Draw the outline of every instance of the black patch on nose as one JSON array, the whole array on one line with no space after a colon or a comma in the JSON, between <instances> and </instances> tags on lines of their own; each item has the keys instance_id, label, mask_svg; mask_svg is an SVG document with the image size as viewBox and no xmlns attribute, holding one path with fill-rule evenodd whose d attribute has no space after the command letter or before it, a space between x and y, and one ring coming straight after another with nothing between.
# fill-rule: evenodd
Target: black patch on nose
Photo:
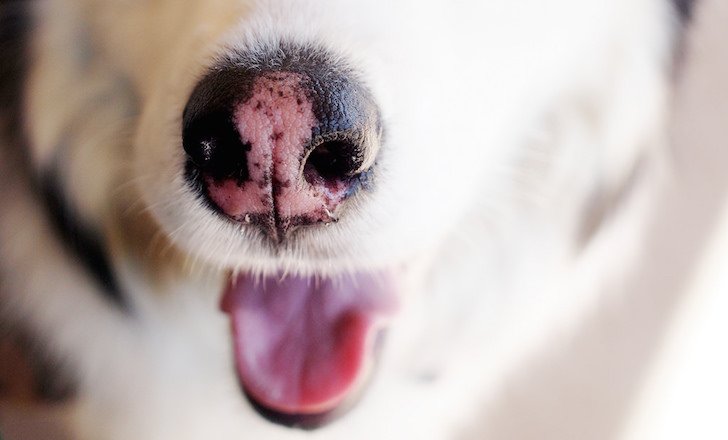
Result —
<instances>
[{"instance_id":1,"label":"black patch on nose","mask_svg":"<svg viewBox=\"0 0 728 440\"><path fill-rule=\"evenodd\" d=\"M197 84L190 97L184 110L182 132L183 146L189 160L187 176L190 183L201 188L198 182L190 181L189 166L196 166L205 174L219 181L228 178L234 178L240 185L249 179L247 153L251 149L250 145L244 145L234 122L234 113L236 105L247 101L251 97L255 75L243 74L229 65L221 65L216 67Z\"/></svg>"},{"instance_id":2,"label":"black patch on nose","mask_svg":"<svg viewBox=\"0 0 728 440\"><path fill-rule=\"evenodd\" d=\"M243 144L230 115L220 112L207 115L190 126L184 136L184 147L191 161L207 174L219 181L223 179L234 179L240 184L248 180L249 175L248 168L247 153L250 149L250 145Z\"/></svg>"}]
</instances>

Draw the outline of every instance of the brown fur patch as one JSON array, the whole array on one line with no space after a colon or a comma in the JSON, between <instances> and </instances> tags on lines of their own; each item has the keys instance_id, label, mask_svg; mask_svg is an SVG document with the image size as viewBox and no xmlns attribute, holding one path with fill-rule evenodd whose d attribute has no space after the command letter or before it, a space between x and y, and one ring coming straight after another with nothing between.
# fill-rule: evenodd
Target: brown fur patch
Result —
<instances>
[{"instance_id":1,"label":"brown fur patch","mask_svg":"<svg viewBox=\"0 0 728 440\"><path fill-rule=\"evenodd\" d=\"M65 371L57 363L43 355L35 346L33 339L20 332L2 332L0 336L0 400L20 404L56 403L71 399L74 394L74 388Z\"/></svg>"},{"instance_id":2,"label":"brown fur patch","mask_svg":"<svg viewBox=\"0 0 728 440\"><path fill-rule=\"evenodd\" d=\"M148 277L148 281L160 288L170 280L188 276L192 273L189 257L172 243L145 206L141 203L140 198L135 192L131 191L120 196L112 211L109 234L112 252L115 256L120 254L130 256L138 263L138 268Z\"/></svg>"}]
</instances>

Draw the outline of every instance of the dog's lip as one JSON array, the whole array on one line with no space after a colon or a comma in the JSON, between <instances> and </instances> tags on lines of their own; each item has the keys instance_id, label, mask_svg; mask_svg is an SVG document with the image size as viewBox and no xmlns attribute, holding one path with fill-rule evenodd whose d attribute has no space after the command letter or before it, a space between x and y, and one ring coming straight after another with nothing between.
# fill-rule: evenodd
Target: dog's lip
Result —
<instances>
[{"instance_id":1,"label":"dog's lip","mask_svg":"<svg viewBox=\"0 0 728 440\"><path fill-rule=\"evenodd\" d=\"M247 396L263 414L276 415L269 418L283 424L305 425L331 419L330 414L339 413L353 401L370 375L374 363L376 338L398 307L397 279L390 270L352 274L336 277L311 277L296 275L257 277L247 274L232 275L223 295L221 307L231 318L236 367L241 385Z\"/></svg>"}]
</instances>

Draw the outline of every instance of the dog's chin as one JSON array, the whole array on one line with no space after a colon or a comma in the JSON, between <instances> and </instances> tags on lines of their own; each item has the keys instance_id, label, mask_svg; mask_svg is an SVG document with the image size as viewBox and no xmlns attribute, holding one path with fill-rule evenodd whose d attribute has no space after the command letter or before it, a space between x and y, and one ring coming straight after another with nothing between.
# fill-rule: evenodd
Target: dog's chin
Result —
<instances>
[{"instance_id":1,"label":"dog's chin","mask_svg":"<svg viewBox=\"0 0 728 440\"><path fill-rule=\"evenodd\" d=\"M243 392L262 416L276 423L308 429L327 423L350 408L361 394L375 366L379 343L387 324L398 308L398 274L390 270L331 275L309 275L278 273L260 276L245 272L230 274L221 298L221 308L230 318L236 373Z\"/></svg>"}]
</instances>

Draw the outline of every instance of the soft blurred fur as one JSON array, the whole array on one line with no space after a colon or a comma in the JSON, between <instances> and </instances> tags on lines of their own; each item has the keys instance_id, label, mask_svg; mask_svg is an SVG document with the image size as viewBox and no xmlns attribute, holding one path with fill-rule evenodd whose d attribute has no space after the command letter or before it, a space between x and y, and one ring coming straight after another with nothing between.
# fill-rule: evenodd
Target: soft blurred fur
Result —
<instances>
[{"instance_id":1,"label":"soft blurred fur","mask_svg":"<svg viewBox=\"0 0 728 440\"><path fill-rule=\"evenodd\" d=\"M80 439L281 438L454 438L476 418L509 360L567 311L593 299L606 280L628 267L641 217L660 173L665 113L679 21L676 6L666 0L368 1L340 0L48 0L27 5L32 14L21 119L2 144L0 207L0 272L3 321L29 332L75 379L78 399L72 422ZM184 181L179 118L193 87L217 58L237 49L262 50L282 40L326 47L360 74L380 104L387 132L377 190L358 201L354 211L333 226L311 231L276 255L255 236L241 233L203 207ZM231 359L229 330L217 304L227 271L333 273L394 265L407 274L403 312L390 331L379 370L361 402L341 419L310 434L273 425L252 410L238 389ZM43 208L39 188L51 174L75 222L99 240L123 295L116 305L61 240Z\"/></svg>"}]
</instances>

